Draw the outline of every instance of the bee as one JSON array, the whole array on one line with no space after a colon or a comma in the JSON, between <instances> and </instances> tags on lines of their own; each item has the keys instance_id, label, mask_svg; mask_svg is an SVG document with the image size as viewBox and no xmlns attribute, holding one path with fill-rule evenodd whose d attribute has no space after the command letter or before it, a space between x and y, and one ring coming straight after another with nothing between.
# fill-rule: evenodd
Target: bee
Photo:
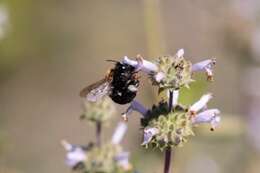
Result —
<instances>
[{"instance_id":1,"label":"bee","mask_svg":"<svg viewBox=\"0 0 260 173\"><path fill-rule=\"evenodd\" d=\"M107 95L116 103L121 104L126 104L131 102L136 96L140 82L139 81L138 71L136 67L120 62L111 60L116 63L115 64L114 68L112 68L106 76L102 79L82 89L80 93L80 96L87 99L88 101L95 102L104 96Z\"/></svg>"}]
</instances>

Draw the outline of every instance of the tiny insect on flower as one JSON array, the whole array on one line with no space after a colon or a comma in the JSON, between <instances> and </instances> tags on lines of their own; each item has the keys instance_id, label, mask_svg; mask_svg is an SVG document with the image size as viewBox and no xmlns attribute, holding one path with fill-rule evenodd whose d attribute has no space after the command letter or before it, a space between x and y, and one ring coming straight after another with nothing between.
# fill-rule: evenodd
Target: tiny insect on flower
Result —
<instances>
[{"instance_id":1,"label":"tiny insect on flower","mask_svg":"<svg viewBox=\"0 0 260 173\"><path fill-rule=\"evenodd\" d=\"M105 76L105 78L98 81L88 86L81 90L80 95L81 97L86 99L88 101L95 102L107 95L116 103L121 104L126 104L131 102L136 96L139 85L139 78L140 78L137 73L139 71L137 66L131 65L123 62L113 61L115 64L114 68L111 69L108 75ZM140 64L137 61L137 65Z\"/></svg>"}]
</instances>

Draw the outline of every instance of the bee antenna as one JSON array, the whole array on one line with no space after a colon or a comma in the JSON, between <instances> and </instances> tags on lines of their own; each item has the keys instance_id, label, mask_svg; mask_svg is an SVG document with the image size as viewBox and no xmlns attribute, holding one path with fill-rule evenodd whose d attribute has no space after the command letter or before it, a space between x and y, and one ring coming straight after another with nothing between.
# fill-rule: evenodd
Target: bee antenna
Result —
<instances>
[{"instance_id":1,"label":"bee antenna","mask_svg":"<svg viewBox=\"0 0 260 173\"><path fill-rule=\"evenodd\" d=\"M118 63L120 61L114 60L106 60L107 62L111 62Z\"/></svg>"}]
</instances>

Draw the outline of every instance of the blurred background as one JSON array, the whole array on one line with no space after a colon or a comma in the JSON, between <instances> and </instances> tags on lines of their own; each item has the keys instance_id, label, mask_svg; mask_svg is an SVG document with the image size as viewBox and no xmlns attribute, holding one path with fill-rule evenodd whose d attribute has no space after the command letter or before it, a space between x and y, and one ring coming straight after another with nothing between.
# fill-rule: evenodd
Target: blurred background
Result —
<instances>
[{"instance_id":1,"label":"blurred background","mask_svg":"<svg viewBox=\"0 0 260 173\"><path fill-rule=\"evenodd\" d=\"M174 151L173 167L174 173L199 173L203 172L218 173L258 173L260 169L260 90L260 2L256 0L213 0L209 1L201 0L98 0L94 1L84 0L1 0L0 5L0 173L44 173L48 172L67 173L72 171L64 164L65 152L60 143L60 139L66 139L75 144L86 143L94 139L94 126L79 121L79 116L82 112L81 101L78 95L79 90L83 87L102 78L106 72L112 65L104 60L111 59L119 60L126 55L130 57L140 54L151 59L160 55L174 54L180 48L185 48L185 57L195 62L209 58L217 58L217 65L215 69L215 78L213 83L205 82L205 74L195 75L197 82L192 85L190 90L185 90L181 99L182 103L191 103L200 98L203 93L213 92L215 97L210 103L210 107L218 107L222 112L222 125L214 132L210 132L209 127L205 126L196 130L196 137L192 137L189 143ZM147 151L140 147L141 137L138 114L133 114L129 120L129 131L123 143L124 147L131 152L131 158L137 169L142 173L161 173L163 168L163 154L159 151ZM156 92L147 79L143 76L137 99L149 107L156 102ZM103 140L109 140L116 123L120 118L120 113L128 106L117 106L118 114L107 128L103 135Z\"/></svg>"}]
</instances>

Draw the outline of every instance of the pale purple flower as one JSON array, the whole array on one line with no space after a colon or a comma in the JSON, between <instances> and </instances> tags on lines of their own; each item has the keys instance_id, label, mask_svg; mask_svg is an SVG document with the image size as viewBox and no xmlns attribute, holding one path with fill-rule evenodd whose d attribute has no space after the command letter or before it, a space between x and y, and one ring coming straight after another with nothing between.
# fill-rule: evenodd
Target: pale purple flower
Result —
<instances>
[{"instance_id":1,"label":"pale purple flower","mask_svg":"<svg viewBox=\"0 0 260 173\"><path fill-rule=\"evenodd\" d=\"M69 143L65 140L62 140L61 143L67 152L66 159L66 163L69 167L73 168L75 167L80 163L81 163L85 161L87 157L85 152L82 147L76 146Z\"/></svg>"},{"instance_id":2,"label":"pale purple flower","mask_svg":"<svg viewBox=\"0 0 260 173\"><path fill-rule=\"evenodd\" d=\"M219 115L220 113L221 112L217 109L209 109L204 111L200 113L198 113L194 118L193 116L192 122L194 125L197 124L206 123L210 123L213 131L219 124L221 119Z\"/></svg>"},{"instance_id":3,"label":"pale purple flower","mask_svg":"<svg viewBox=\"0 0 260 173\"><path fill-rule=\"evenodd\" d=\"M165 73L161 72L159 72L155 74L154 77L155 81L159 83L160 82L165 78Z\"/></svg>"},{"instance_id":4,"label":"pale purple flower","mask_svg":"<svg viewBox=\"0 0 260 173\"><path fill-rule=\"evenodd\" d=\"M208 94L206 94L201 97L199 101L195 102L189 109L189 111L193 114L195 114L196 113L202 109L207 107L207 104L210 99L212 99L213 95L210 93Z\"/></svg>"},{"instance_id":5,"label":"pale purple flower","mask_svg":"<svg viewBox=\"0 0 260 173\"><path fill-rule=\"evenodd\" d=\"M179 58L184 56L184 49L179 49L176 54L177 57Z\"/></svg>"},{"instance_id":6,"label":"pale purple flower","mask_svg":"<svg viewBox=\"0 0 260 173\"><path fill-rule=\"evenodd\" d=\"M137 56L136 60L129 59L126 55L125 57L124 57L122 62L126 64L130 65L145 72L150 74L151 73L155 73L159 70L158 69L157 65L149 61L144 59L140 56Z\"/></svg>"},{"instance_id":7,"label":"pale purple flower","mask_svg":"<svg viewBox=\"0 0 260 173\"><path fill-rule=\"evenodd\" d=\"M141 115L146 116L146 115L148 111L149 110L145 108L142 104L135 100L131 102L129 107L127 108L126 112L123 113L122 116L124 120L127 120L128 119L128 115L129 115L134 111L136 111L140 113Z\"/></svg>"},{"instance_id":8,"label":"pale purple flower","mask_svg":"<svg viewBox=\"0 0 260 173\"><path fill-rule=\"evenodd\" d=\"M127 130L127 126L126 123L122 122L120 122L117 126L117 127L113 134L111 141L111 143L115 144L119 144L122 140Z\"/></svg>"},{"instance_id":9,"label":"pale purple flower","mask_svg":"<svg viewBox=\"0 0 260 173\"><path fill-rule=\"evenodd\" d=\"M216 59L212 58L214 59L208 59L197 63L192 65L192 70L193 72L200 71L205 71L208 77L208 79L212 79L213 75L213 67L216 63Z\"/></svg>"},{"instance_id":10,"label":"pale purple flower","mask_svg":"<svg viewBox=\"0 0 260 173\"><path fill-rule=\"evenodd\" d=\"M144 129L143 143L140 145L146 145L147 144L152 140L153 136L157 135L159 133L159 129L158 129L154 127L153 128L149 127Z\"/></svg>"},{"instance_id":11,"label":"pale purple flower","mask_svg":"<svg viewBox=\"0 0 260 173\"><path fill-rule=\"evenodd\" d=\"M123 152L119 153L118 155L116 155L115 159L118 165L119 166L125 170L130 170L132 167L130 163L129 162L129 154L130 156L129 152Z\"/></svg>"}]
</instances>

